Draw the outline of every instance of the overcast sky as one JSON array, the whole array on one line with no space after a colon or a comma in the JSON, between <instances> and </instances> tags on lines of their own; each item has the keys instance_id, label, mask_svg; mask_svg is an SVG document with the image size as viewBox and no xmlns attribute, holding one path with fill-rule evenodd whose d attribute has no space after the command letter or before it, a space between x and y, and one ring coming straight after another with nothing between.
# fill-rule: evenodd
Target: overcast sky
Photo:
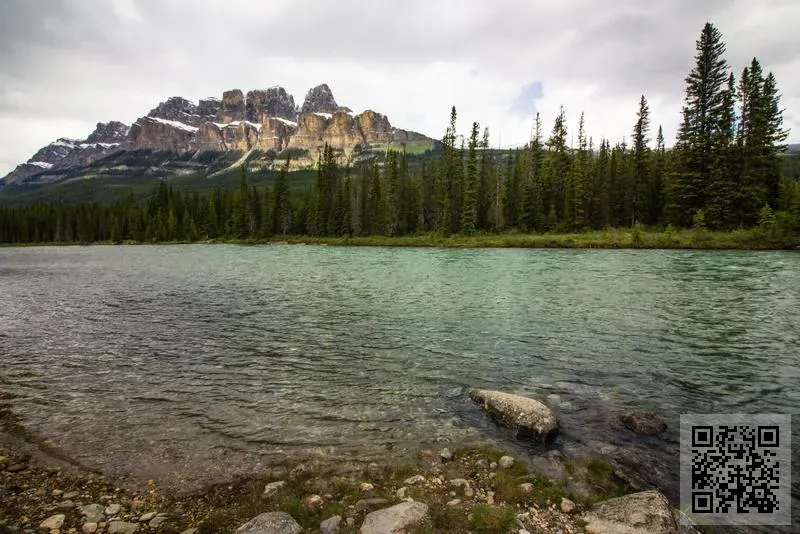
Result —
<instances>
[{"instance_id":1,"label":"overcast sky","mask_svg":"<svg viewBox=\"0 0 800 534\"><path fill-rule=\"evenodd\" d=\"M777 76L791 140L800 140L800 39L797 32L800 4L798 0L665 0L647 3L640 0L550 0L406 0L400 3L377 0L271 0L267 1L165 0L1 0L0 11L0 177L57 137L85 138L99 121L120 120L129 124L172 94L195 100L234 88L246 90L283 85L300 105L308 88L326 81L340 105L384 112L395 126L441 138L453 104L458 108L460 132L467 132L472 120L490 128L493 144L511 145L528 140L534 109L541 112L547 133L560 104L564 104L573 134L580 112L585 111L588 134L618 140L630 135L640 94L645 94L650 102L654 129L662 123L668 142L675 138L686 74L692 68L695 41L706 20L717 24L727 44L727 58L737 75L754 55Z\"/></svg>"}]
</instances>

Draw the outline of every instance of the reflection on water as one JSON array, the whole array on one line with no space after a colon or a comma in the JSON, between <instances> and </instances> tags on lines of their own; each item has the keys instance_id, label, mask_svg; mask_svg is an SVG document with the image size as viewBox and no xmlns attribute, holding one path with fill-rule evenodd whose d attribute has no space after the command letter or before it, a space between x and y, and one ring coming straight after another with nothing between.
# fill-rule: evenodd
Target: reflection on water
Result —
<instances>
[{"instance_id":1,"label":"reflection on water","mask_svg":"<svg viewBox=\"0 0 800 534\"><path fill-rule=\"evenodd\" d=\"M360 462L386 458L439 440L457 444L489 437L522 454L526 446L491 425L465 395L470 387L492 387L548 399L556 406L565 428L556 445L574 452L636 450L665 473L675 472L679 413L799 412L800 400L800 255L789 253L647 251L384 249L286 246L151 246L0 249L0 389L19 396L12 401L23 420L82 462L115 474L126 473L190 485L255 471L273 463L307 457ZM637 441L622 430L616 416L626 409L648 409L664 414L671 428L665 440Z\"/></svg>"}]
</instances>

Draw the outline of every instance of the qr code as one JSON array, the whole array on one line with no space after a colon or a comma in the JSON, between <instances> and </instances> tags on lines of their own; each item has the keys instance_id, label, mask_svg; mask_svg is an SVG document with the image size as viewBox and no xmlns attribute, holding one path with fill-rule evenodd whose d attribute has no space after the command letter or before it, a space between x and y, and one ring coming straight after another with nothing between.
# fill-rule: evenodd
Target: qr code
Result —
<instances>
[{"instance_id":1,"label":"qr code","mask_svg":"<svg viewBox=\"0 0 800 534\"><path fill-rule=\"evenodd\" d=\"M682 511L698 524L735 525L791 525L790 487L791 483L791 419L790 415L768 414L688 414L681 416L681 459L680 486Z\"/></svg>"}]
</instances>

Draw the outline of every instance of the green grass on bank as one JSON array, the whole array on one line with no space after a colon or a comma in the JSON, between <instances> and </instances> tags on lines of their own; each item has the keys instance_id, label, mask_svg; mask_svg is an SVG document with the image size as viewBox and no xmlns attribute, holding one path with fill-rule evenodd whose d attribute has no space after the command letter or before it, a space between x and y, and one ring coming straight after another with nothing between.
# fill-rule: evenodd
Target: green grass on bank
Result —
<instances>
[{"instance_id":1,"label":"green grass on bank","mask_svg":"<svg viewBox=\"0 0 800 534\"><path fill-rule=\"evenodd\" d=\"M515 233L460 235L446 235L431 233L394 237L378 236L348 237L276 236L266 239L215 239L198 241L207 244L294 244L346 246L473 248L592 248L615 249L686 249L729 250L800 250L800 236L792 236L757 228L738 230L728 232L684 229L650 230L625 228L575 233L543 233L539 234ZM10 245L17 246L66 245L79 243L32 243ZM124 244L141 244L136 242L127 242Z\"/></svg>"}]
</instances>

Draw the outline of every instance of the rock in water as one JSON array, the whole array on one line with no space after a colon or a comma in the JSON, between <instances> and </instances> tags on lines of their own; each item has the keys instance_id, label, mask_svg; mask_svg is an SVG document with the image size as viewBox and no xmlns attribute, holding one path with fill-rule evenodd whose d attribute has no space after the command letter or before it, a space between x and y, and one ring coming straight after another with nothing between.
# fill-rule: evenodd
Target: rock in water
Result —
<instances>
[{"instance_id":1,"label":"rock in water","mask_svg":"<svg viewBox=\"0 0 800 534\"><path fill-rule=\"evenodd\" d=\"M665 431L667 426L663 418L654 413L646 412L631 412L620 416L621 421L627 428L640 435L649 436L655 436Z\"/></svg>"},{"instance_id":2,"label":"rock in water","mask_svg":"<svg viewBox=\"0 0 800 534\"><path fill-rule=\"evenodd\" d=\"M66 516L63 514L57 514L48 518L41 523L39 528L46 530L59 530L63 524Z\"/></svg>"},{"instance_id":3,"label":"rock in water","mask_svg":"<svg viewBox=\"0 0 800 534\"><path fill-rule=\"evenodd\" d=\"M546 442L552 439L558 433L558 424L556 416L551 409L539 401L534 399L498 391L477 389L470 392L470 398L481 405L491 415L504 425L517 430L518 435L531 437Z\"/></svg>"},{"instance_id":4,"label":"rock in water","mask_svg":"<svg viewBox=\"0 0 800 534\"><path fill-rule=\"evenodd\" d=\"M338 534L339 530L339 526L342 520L342 517L338 515L331 517L320 523L320 534Z\"/></svg>"},{"instance_id":5,"label":"rock in water","mask_svg":"<svg viewBox=\"0 0 800 534\"><path fill-rule=\"evenodd\" d=\"M252 519L237 529L235 534L298 534L302 531L300 525L288 514L284 512L271 512L261 514Z\"/></svg>"},{"instance_id":6,"label":"rock in water","mask_svg":"<svg viewBox=\"0 0 800 534\"><path fill-rule=\"evenodd\" d=\"M407 528L425 519L428 513L428 506L421 502L409 501L384 509L373 512L367 515L360 529L361 534L404 534Z\"/></svg>"},{"instance_id":7,"label":"rock in water","mask_svg":"<svg viewBox=\"0 0 800 534\"><path fill-rule=\"evenodd\" d=\"M586 531L592 534L679 534L679 530L674 517L671 506L665 496L655 489L643 492L632 494L598 503L588 512L581 517L586 523Z\"/></svg>"}]
</instances>

